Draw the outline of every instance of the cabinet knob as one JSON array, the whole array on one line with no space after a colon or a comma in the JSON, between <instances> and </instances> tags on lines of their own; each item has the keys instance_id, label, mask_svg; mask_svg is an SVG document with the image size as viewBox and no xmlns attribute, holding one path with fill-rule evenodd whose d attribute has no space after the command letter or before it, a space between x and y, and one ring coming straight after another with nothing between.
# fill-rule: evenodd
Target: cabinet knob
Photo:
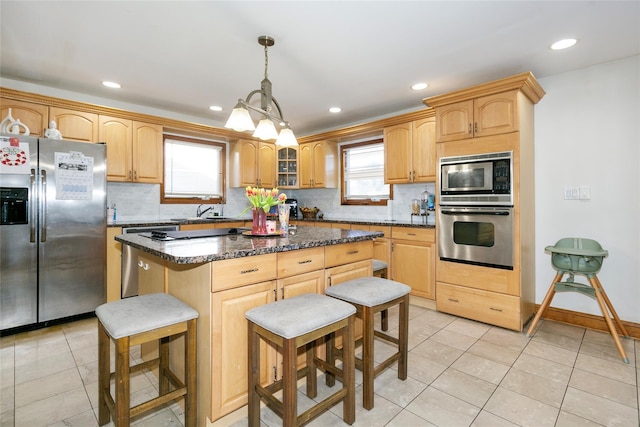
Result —
<instances>
[{"instance_id":1,"label":"cabinet knob","mask_svg":"<svg viewBox=\"0 0 640 427\"><path fill-rule=\"evenodd\" d=\"M473 124L469 123L468 128L468 134L471 134L472 132L472 125Z\"/></svg>"},{"instance_id":2,"label":"cabinet knob","mask_svg":"<svg viewBox=\"0 0 640 427\"><path fill-rule=\"evenodd\" d=\"M476 133L477 135L478 131L478 127L477 122L474 122L474 133Z\"/></svg>"}]
</instances>

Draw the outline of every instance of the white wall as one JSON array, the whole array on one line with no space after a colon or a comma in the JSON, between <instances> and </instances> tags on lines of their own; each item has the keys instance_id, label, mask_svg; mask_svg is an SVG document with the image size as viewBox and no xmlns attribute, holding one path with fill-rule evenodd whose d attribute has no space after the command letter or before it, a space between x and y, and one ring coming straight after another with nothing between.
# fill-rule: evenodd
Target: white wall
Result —
<instances>
[{"instance_id":1,"label":"white wall","mask_svg":"<svg viewBox=\"0 0 640 427\"><path fill-rule=\"evenodd\" d=\"M535 108L536 218L536 303L541 302L554 276L549 255L544 252L545 247L564 237L583 237L597 240L609 253L598 276L616 311L623 320L640 323L640 55L538 80L547 93ZM552 306L592 314L601 314L594 300L575 293L565 293L554 296ZM564 200L563 190L566 185L588 185L591 190L591 200Z\"/></svg>"}]
</instances>

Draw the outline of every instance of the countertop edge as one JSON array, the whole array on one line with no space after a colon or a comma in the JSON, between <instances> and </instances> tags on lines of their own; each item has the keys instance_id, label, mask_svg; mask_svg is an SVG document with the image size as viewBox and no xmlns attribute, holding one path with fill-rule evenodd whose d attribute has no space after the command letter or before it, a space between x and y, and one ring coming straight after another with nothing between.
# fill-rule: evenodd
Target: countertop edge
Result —
<instances>
[{"instance_id":1,"label":"countertop edge","mask_svg":"<svg viewBox=\"0 0 640 427\"><path fill-rule=\"evenodd\" d=\"M350 236L342 236L338 238L323 238L306 241L271 245L272 241L280 241L289 238L260 238L256 241L267 243L263 248L243 249L189 256L175 256L170 253L171 242L159 242L135 235L118 235L114 237L116 241L175 264L198 264L217 261L276 253L326 246L370 240L383 236L383 232L375 231L350 230L355 233ZM198 239L206 244L206 240L221 239L229 237L227 236ZM147 239L149 244L157 245L157 249L146 245L142 239Z\"/></svg>"}]
</instances>

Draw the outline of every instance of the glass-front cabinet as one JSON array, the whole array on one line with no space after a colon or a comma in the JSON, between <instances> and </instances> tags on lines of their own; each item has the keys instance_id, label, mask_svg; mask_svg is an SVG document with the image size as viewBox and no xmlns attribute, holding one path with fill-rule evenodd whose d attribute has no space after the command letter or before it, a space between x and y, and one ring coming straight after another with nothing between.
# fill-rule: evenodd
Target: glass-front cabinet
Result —
<instances>
[{"instance_id":1,"label":"glass-front cabinet","mask_svg":"<svg viewBox=\"0 0 640 427\"><path fill-rule=\"evenodd\" d=\"M298 151L297 147L283 147L278 150L277 163L277 173L278 177L277 184L279 188L298 188Z\"/></svg>"}]
</instances>

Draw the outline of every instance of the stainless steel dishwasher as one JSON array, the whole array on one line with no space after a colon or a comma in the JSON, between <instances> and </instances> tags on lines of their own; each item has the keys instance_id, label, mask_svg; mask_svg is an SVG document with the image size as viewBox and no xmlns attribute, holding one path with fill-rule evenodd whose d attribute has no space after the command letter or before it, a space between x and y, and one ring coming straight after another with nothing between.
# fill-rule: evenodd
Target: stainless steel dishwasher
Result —
<instances>
[{"instance_id":1,"label":"stainless steel dishwasher","mask_svg":"<svg viewBox=\"0 0 640 427\"><path fill-rule=\"evenodd\" d=\"M124 298L138 295L138 256L139 250L127 245L122 244L122 261L121 266L122 270L121 295ZM164 226L126 227L122 229L123 234L141 233L145 232L160 231L175 231L179 230L179 225L167 225Z\"/></svg>"}]
</instances>

